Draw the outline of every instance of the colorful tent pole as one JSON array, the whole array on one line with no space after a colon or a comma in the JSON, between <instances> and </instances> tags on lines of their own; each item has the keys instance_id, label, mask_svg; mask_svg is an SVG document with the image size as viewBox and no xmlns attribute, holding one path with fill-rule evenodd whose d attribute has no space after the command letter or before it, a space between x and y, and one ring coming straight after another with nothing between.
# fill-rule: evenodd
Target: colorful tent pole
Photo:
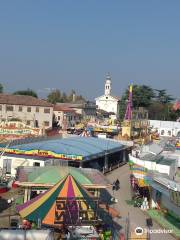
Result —
<instances>
[{"instance_id":1,"label":"colorful tent pole","mask_svg":"<svg viewBox=\"0 0 180 240\"><path fill-rule=\"evenodd\" d=\"M125 120L131 120L132 118L132 90L133 88L132 83L129 88L129 94L127 106L125 116Z\"/></svg>"}]
</instances>

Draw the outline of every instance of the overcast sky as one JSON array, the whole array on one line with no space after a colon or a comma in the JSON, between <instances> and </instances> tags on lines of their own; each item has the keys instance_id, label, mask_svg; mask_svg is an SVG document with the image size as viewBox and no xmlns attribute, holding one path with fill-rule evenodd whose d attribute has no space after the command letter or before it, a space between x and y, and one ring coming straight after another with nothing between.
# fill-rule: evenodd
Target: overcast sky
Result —
<instances>
[{"instance_id":1,"label":"overcast sky","mask_svg":"<svg viewBox=\"0 0 180 240\"><path fill-rule=\"evenodd\" d=\"M87 98L92 99L103 94L105 77L107 72L111 73L112 79L113 95L121 95L132 79L134 84L146 84L158 89L162 89L166 88L170 94L180 98L180 0L169 0L108 0L57 0L52 1L40 0L33 0L29 1L19 0L7 1L0 1L0 82L4 85L5 91L10 92L20 89L32 88L41 96L45 96L49 89L57 88L63 91L69 92L73 89Z\"/></svg>"}]
</instances>

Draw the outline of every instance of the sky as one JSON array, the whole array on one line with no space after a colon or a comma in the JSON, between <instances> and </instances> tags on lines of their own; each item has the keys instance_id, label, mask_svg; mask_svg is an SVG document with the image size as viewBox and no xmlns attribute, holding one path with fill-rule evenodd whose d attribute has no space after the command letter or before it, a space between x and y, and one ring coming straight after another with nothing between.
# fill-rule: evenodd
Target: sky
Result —
<instances>
[{"instance_id":1,"label":"sky","mask_svg":"<svg viewBox=\"0 0 180 240\"><path fill-rule=\"evenodd\" d=\"M5 92L10 92L30 88L36 91L40 97L44 97L53 89L60 89L61 91L70 92L72 88L78 93L91 100L103 94L106 74L110 72L112 79L112 87L113 95L121 96L131 80L135 84L143 84L148 85L156 89L167 89L168 93L180 98L180 32L179 28L180 20L180 0L174 0L63 0L32 0L28 1L20 0L12 1L7 0L5 1L0 1L0 83L3 84Z\"/></svg>"}]
</instances>

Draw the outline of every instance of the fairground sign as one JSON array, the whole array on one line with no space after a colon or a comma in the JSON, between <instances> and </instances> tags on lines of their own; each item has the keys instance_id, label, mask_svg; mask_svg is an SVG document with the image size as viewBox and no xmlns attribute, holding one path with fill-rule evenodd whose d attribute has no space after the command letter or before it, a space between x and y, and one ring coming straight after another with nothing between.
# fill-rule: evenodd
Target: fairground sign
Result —
<instances>
[{"instance_id":1,"label":"fairground sign","mask_svg":"<svg viewBox=\"0 0 180 240\"><path fill-rule=\"evenodd\" d=\"M4 128L0 127L0 135L39 135L39 131L41 130L37 129L23 128Z\"/></svg>"},{"instance_id":2,"label":"fairground sign","mask_svg":"<svg viewBox=\"0 0 180 240\"><path fill-rule=\"evenodd\" d=\"M2 121L0 124L0 135L10 135L19 136L32 135L36 135L36 136L40 134L40 129L38 128L33 128L28 126L24 123L20 121Z\"/></svg>"},{"instance_id":3,"label":"fairground sign","mask_svg":"<svg viewBox=\"0 0 180 240\"><path fill-rule=\"evenodd\" d=\"M20 155L35 156L50 158L54 158L68 160L82 160L83 158L83 156L81 155L68 154L62 153L56 153L51 151L43 150L35 150L37 149L29 150L16 149L10 148L5 148L7 149L0 148L0 151L5 151L5 153L12 154Z\"/></svg>"}]
</instances>

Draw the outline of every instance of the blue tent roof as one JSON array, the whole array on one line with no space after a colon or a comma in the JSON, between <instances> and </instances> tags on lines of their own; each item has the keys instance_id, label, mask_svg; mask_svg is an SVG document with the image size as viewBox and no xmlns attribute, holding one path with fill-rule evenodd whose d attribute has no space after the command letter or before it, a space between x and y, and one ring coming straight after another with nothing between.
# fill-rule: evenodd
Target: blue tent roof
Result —
<instances>
[{"instance_id":1,"label":"blue tent roof","mask_svg":"<svg viewBox=\"0 0 180 240\"><path fill-rule=\"evenodd\" d=\"M104 155L105 151L107 153L112 153L118 151L124 147L123 145L118 142L108 139L102 139L90 137L78 137L75 136L67 138L59 139L47 140L36 142L18 145L13 146L9 147L12 149L27 150L42 150L51 151L55 153L74 154L83 156L83 160L87 160L96 157Z\"/></svg>"}]
</instances>

